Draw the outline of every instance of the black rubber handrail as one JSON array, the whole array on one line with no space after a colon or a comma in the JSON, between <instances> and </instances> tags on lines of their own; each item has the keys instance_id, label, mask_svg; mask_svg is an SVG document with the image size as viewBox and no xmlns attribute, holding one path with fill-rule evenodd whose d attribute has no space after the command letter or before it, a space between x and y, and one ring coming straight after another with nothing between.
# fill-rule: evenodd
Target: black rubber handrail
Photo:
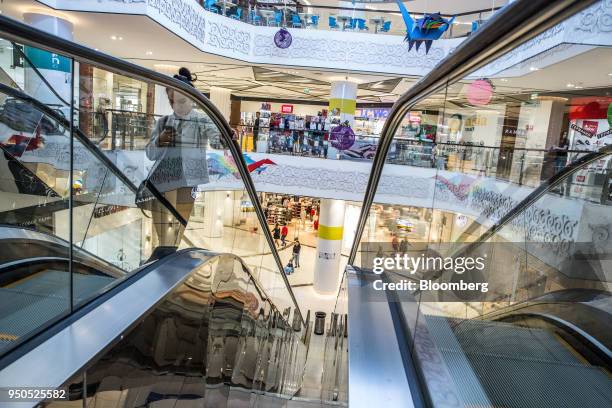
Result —
<instances>
[{"instance_id":1,"label":"black rubber handrail","mask_svg":"<svg viewBox=\"0 0 612 408\"><path fill-rule=\"evenodd\" d=\"M564 20L598 0L518 0L505 7L497 13L473 35L469 37L450 54L433 68L428 74L416 83L403 95L394 104L381 132L381 139L372 166L348 263L354 263L369 214L392 140L404 117L416 104L435 92L463 78L467 75Z\"/></svg>"},{"instance_id":2,"label":"black rubber handrail","mask_svg":"<svg viewBox=\"0 0 612 408\"><path fill-rule=\"evenodd\" d=\"M60 194L52 188L46 184L43 180L39 178L37 174L33 172L20 161L2 144L0 144L0 149L7 159L16 163L24 172L38 183L43 186L47 192L47 196L54 197L60 197Z\"/></svg>"},{"instance_id":3,"label":"black rubber handrail","mask_svg":"<svg viewBox=\"0 0 612 408\"><path fill-rule=\"evenodd\" d=\"M211 101L195 88L181 81L161 73L156 72L119 58L114 57L37 29L7 17L0 15L0 34L6 39L20 43L29 45L75 59L81 63L87 63L108 71L146 82L152 82L180 92L191 97L206 112L221 134L221 138L225 143L233 158L254 208L263 231L287 290L304 326L305 321L284 270L267 223L245 160L238 144L233 138L233 131L229 124L222 114Z\"/></svg>"},{"instance_id":4,"label":"black rubber handrail","mask_svg":"<svg viewBox=\"0 0 612 408\"><path fill-rule=\"evenodd\" d=\"M471 244L465 247L462 252L467 251L481 244L492 236L498 231L511 222L518 216L542 197L573 174L592 163L606 156L612 154L612 145L607 145L595 152L590 153L572 162L550 178L544 181L526 197L522 200L507 213L494 225L488 229L477 239Z\"/></svg>"}]
</instances>

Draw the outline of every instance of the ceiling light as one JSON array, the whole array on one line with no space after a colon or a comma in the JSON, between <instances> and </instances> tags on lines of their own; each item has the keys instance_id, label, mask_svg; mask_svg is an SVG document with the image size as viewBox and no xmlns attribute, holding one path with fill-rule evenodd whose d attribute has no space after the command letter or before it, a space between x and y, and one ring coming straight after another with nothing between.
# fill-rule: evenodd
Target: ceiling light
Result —
<instances>
[{"instance_id":1,"label":"ceiling light","mask_svg":"<svg viewBox=\"0 0 612 408\"><path fill-rule=\"evenodd\" d=\"M540 69L536 67L530 67L529 70L532 71L537 71Z\"/></svg>"},{"instance_id":2,"label":"ceiling light","mask_svg":"<svg viewBox=\"0 0 612 408\"><path fill-rule=\"evenodd\" d=\"M606 75L611 76L612 76L612 73L609 73Z\"/></svg>"},{"instance_id":3,"label":"ceiling light","mask_svg":"<svg viewBox=\"0 0 612 408\"><path fill-rule=\"evenodd\" d=\"M585 87L576 85L574 88L575 89L582 89Z\"/></svg>"},{"instance_id":4,"label":"ceiling light","mask_svg":"<svg viewBox=\"0 0 612 408\"><path fill-rule=\"evenodd\" d=\"M562 102L566 102L570 99L564 97L554 96L543 95L541 96L537 96L535 99L542 101L553 101Z\"/></svg>"},{"instance_id":5,"label":"ceiling light","mask_svg":"<svg viewBox=\"0 0 612 408\"><path fill-rule=\"evenodd\" d=\"M123 37L119 36L118 38L119 40L123 40Z\"/></svg>"},{"instance_id":6,"label":"ceiling light","mask_svg":"<svg viewBox=\"0 0 612 408\"><path fill-rule=\"evenodd\" d=\"M111 38L111 40L117 40L117 36L113 35L109 38Z\"/></svg>"},{"instance_id":7,"label":"ceiling light","mask_svg":"<svg viewBox=\"0 0 612 408\"><path fill-rule=\"evenodd\" d=\"M574 88L575 86L575 84L571 83L567 83L566 87L570 88Z\"/></svg>"},{"instance_id":8,"label":"ceiling light","mask_svg":"<svg viewBox=\"0 0 612 408\"><path fill-rule=\"evenodd\" d=\"M500 81L503 82L508 82L508 79L504 78L501 78Z\"/></svg>"},{"instance_id":9,"label":"ceiling light","mask_svg":"<svg viewBox=\"0 0 612 408\"><path fill-rule=\"evenodd\" d=\"M153 52L152 51L148 51L147 50L146 55L153 55Z\"/></svg>"}]
</instances>

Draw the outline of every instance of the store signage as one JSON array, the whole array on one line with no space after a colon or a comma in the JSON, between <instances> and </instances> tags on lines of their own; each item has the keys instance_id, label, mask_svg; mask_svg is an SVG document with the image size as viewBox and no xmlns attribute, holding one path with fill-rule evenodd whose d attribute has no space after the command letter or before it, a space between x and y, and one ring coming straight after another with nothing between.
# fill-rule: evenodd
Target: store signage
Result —
<instances>
[{"instance_id":1,"label":"store signage","mask_svg":"<svg viewBox=\"0 0 612 408\"><path fill-rule=\"evenodd\" d=\"M281 113L293 113L294 106L292 105L282 105L281 108Z\"/></svg>"},{"instance_id":2,"label":"store signage","mask_svg":"<svg viewBox=\"0 0 612 408\"><path fill-rule=\"evenodd\" d=\"M356 110L356 117L366 118L381 119L386 119L389 114L389 109L381 108L364 108Z\"/></svg>"},{"instance_id":3,"label":"store signage","mask_svg":"<svg viewBox=\"0 0 612 408\"><path fill-rule=\"evenodd\" d=\"M409 121L410 123L419 124L421 123L421 118L420 114L414 113L410 112L412 113L409 113Z\"/></svg>"},{"instance_id":4,"label":"store signage","mask_svg":"<svg viewBox=\"0 0 612 408\"><path fill-rule=\"evenodd\" d=\"M582 128L590 134L590 135L594 135L597 133L598 127L598 122L596 121L591 121L585 120L584 119Z\"/></svg>"}]
</instances>

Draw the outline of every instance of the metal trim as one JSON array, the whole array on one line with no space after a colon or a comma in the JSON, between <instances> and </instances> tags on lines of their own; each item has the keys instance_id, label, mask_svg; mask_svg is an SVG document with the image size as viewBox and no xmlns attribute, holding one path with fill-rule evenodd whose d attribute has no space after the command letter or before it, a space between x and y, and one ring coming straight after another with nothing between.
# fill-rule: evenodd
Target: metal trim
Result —
<instances>
[{"instance_id":1,"label":"metal trim","mask_svg":"<svg viewBox=\"0 0 612 408\"><path fill-rule=\"evenodd\" d=\"M384 405L388 408L415 408L415 403L402 356L401 347L406 346L399 344L391 310L387 302L368 299L368 294L372 288L363 282L359 272L350 266L346 266L348 295L349 383L348 401L350 407L357 408L362 407L366 408Z\"/></svg>"}]
</instances>

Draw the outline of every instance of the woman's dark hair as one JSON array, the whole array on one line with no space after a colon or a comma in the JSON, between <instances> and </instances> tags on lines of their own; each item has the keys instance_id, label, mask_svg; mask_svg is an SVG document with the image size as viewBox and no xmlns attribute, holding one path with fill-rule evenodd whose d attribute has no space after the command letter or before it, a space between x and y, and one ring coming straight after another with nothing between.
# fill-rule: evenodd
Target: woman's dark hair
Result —
<instances>
[{"instance_id":1,"label":"woman's dark hair","mask_svg":"<svg viewBox=\"0 0 612 408\"><path fill-rule=\"evenodd\" d=\"M178 74L173 76L174 78L184 82L189 85L193 87L195 87L193 83L194 79L194 78L189 69L185 67L181 67L179 70Z\"/></svg>"}]
</instances>

